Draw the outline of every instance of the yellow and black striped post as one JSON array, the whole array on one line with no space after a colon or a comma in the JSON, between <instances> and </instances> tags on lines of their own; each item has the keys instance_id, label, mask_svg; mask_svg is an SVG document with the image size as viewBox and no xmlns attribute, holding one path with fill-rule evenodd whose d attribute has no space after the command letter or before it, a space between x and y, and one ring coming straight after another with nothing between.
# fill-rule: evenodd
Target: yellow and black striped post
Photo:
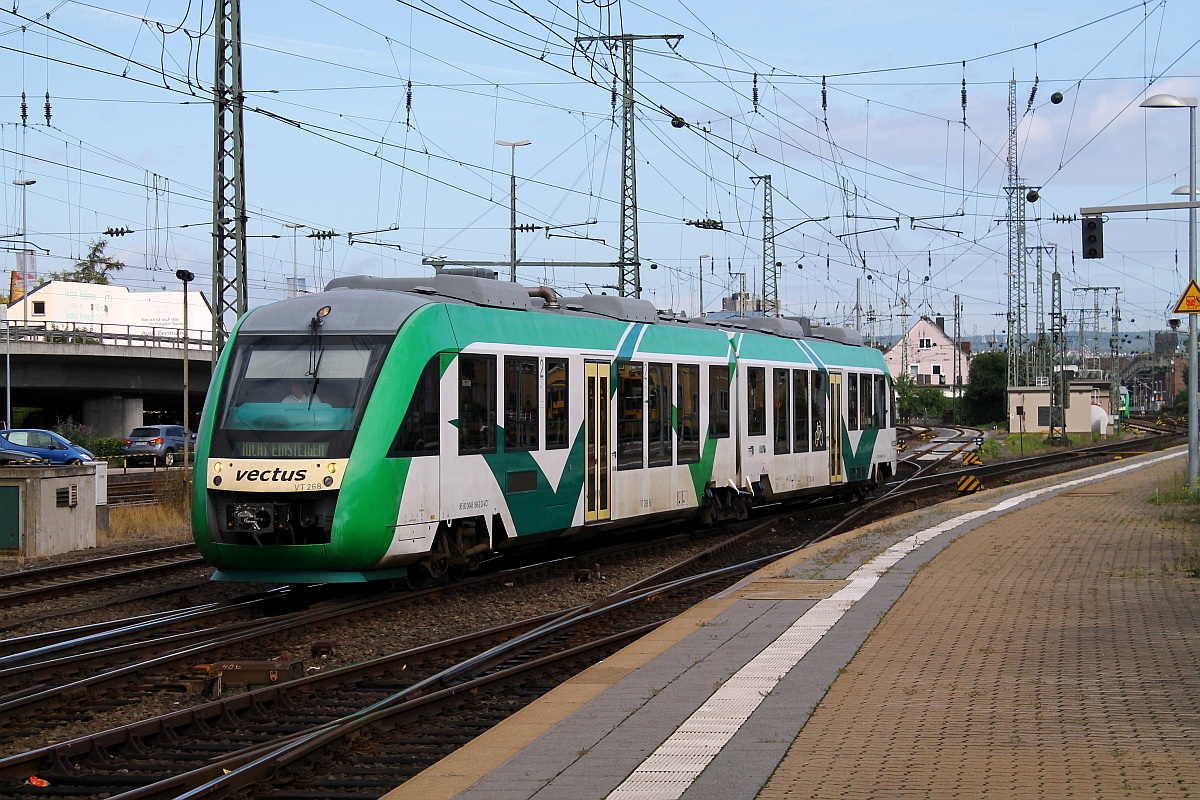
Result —
<instances>
[{"instance_id":1,"label":"yellow and black striped post","mask_svg":"<svg viewBox=\"0 0 1200 800\"><path fill-rule=\"evenodd\" d=\"M958 479L957 483L958 491L963 494L978 492L982 487L980 481L974 475L964 475Z\"/></svg>"},{"instance_id":2,"label":"yellow and black striped post","mask_svg":"<svg viewBox=\"0 0 1200 800\"><path fill-rule=\"evenodd\" d=\"M970 451L963 454L961 461L962 465L966 466L969 465L982 465L982 461L978 453L974 451Z\"/></svg>"}]
</instances>

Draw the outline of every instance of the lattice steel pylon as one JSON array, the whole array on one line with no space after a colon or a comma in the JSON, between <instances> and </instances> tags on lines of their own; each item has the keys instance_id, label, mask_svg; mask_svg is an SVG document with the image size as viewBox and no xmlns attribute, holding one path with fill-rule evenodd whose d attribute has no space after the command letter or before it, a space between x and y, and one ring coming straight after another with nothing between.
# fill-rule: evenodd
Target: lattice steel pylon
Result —
<instances>
[{"instance_id":1,"label":"lattice steel pylon","mask_svg":"<svg viewBox=\"0 0 1200 800\"><path fill-rule=\"evenodd\" d=\"M1008 117L1009 125L1006 160L1008 184L1007 226L1008 239L1007 382L1010 387L1029 384L1026 321L1028 296L1025 275L1025 209L1023 201L1024 187L1020 185L1018 161L1016 103L1016 76L1009 83Z\"/></svg>"},{"instance_id":2,"label":"lattice steel pylon","mask_svg":"<svg viewBox=\"0 0 1200 800\"><path fill-rule=\"evenodd\" d=\"M634 112L633 65L634 42L640 40L659 39L677 43L683 35L639 35L623 34L611 36L576 37L576 43L593 42L620 43L622 51L622 193L620 215L620 230L621 234L618 289L620 296L640 297L640 261L638 252L637 227L636 160Z\"/></svg>"},{"instance_id":3,"label":"lattice steel pylon","mask_svg":"<svg viewBox=\"0 0 1200 800\"><path fill-rule=\"evenodd\" d=\"M246 227L243 132L243 97L241 72L240 0L218 0L215 12L214 152L213 206L212 327L214 362L227 338L226 315L232 312L234 319L247 311Z\"/></svg>"},{"instance_id":4,"label":"lattice steel pylon","mask_svg":"<svg viewBox=\"0 0 1200 800\"><path fill-rule=\"evenodd\" d=\"M762 284L763 314L769 314L773 311L775 317L781 316L778 287L778 269L775 254L775 236L773 212L773 194L770 174L760 176L751 176L753 181L762 181L764 189L763 228L763 263Z\"/></svg>"}]
</instances>

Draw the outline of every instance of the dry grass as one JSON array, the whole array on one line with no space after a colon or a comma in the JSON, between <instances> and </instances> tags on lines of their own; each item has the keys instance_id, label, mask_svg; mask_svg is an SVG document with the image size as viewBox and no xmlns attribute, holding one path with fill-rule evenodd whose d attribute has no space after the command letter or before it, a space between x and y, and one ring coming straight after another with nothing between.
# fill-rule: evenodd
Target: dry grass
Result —
<instances>
[{"instance_id":1,"label":"dry grass","mask_svg":"<svg viewBox=\"0 0 1200 800\"><path fill-rule=\"evenodd\" d=\"M153 540L159 542L185 542L191 539L189 482L183 473L168 473L156 489L157 503L148 505L117 506L110 509L108 531L98 533L98 546Z\"/></svg>"}]
</instances>

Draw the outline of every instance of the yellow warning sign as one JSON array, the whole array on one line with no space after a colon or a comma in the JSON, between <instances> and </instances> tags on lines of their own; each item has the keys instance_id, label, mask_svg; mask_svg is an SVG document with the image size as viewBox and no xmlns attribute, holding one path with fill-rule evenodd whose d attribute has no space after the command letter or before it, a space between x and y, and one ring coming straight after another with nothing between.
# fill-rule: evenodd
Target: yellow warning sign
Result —
<instances>
[{"instance_id":1,"label":"yellow warning sign","mask_svg":"<svg viewBox=\"0 0 1200 800\"><path fill-rule=\"evenodd\" d=\"M1188 286L1174 308L1174 313L1179 314L1193 314L1200 313L1200 288L1195 280L1190 280Z\"/></svg>"}]
</instances>

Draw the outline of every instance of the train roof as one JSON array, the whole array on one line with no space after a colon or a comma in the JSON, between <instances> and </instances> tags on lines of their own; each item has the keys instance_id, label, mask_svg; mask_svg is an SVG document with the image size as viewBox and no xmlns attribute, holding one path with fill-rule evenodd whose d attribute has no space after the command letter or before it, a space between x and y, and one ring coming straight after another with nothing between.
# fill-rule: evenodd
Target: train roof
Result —
<instances>
[{"instance_id":1,"label":"train roof","mask_svg":"<svg viewBox=\"0 0 1200 800\"><path fill-rule=\"evenodd\" d=\"M415 278L386 278L367 276L348 276L331 280L326 287L326 292L351 290L408 294L418 296L425 302L449 301L485 307L535 312L572 313L645 324L660 324L742 330L795 339L819 339L844 345L863 346L862 336L852 329L814 324L805 317L770 317L692 318L656 309L653 303L642 299L601 294L561 297L549 287L528 287L515 283L497 280L493 271L472 269L460 271L446 270L427 277Z\"/></svg>"}]
</instances>

